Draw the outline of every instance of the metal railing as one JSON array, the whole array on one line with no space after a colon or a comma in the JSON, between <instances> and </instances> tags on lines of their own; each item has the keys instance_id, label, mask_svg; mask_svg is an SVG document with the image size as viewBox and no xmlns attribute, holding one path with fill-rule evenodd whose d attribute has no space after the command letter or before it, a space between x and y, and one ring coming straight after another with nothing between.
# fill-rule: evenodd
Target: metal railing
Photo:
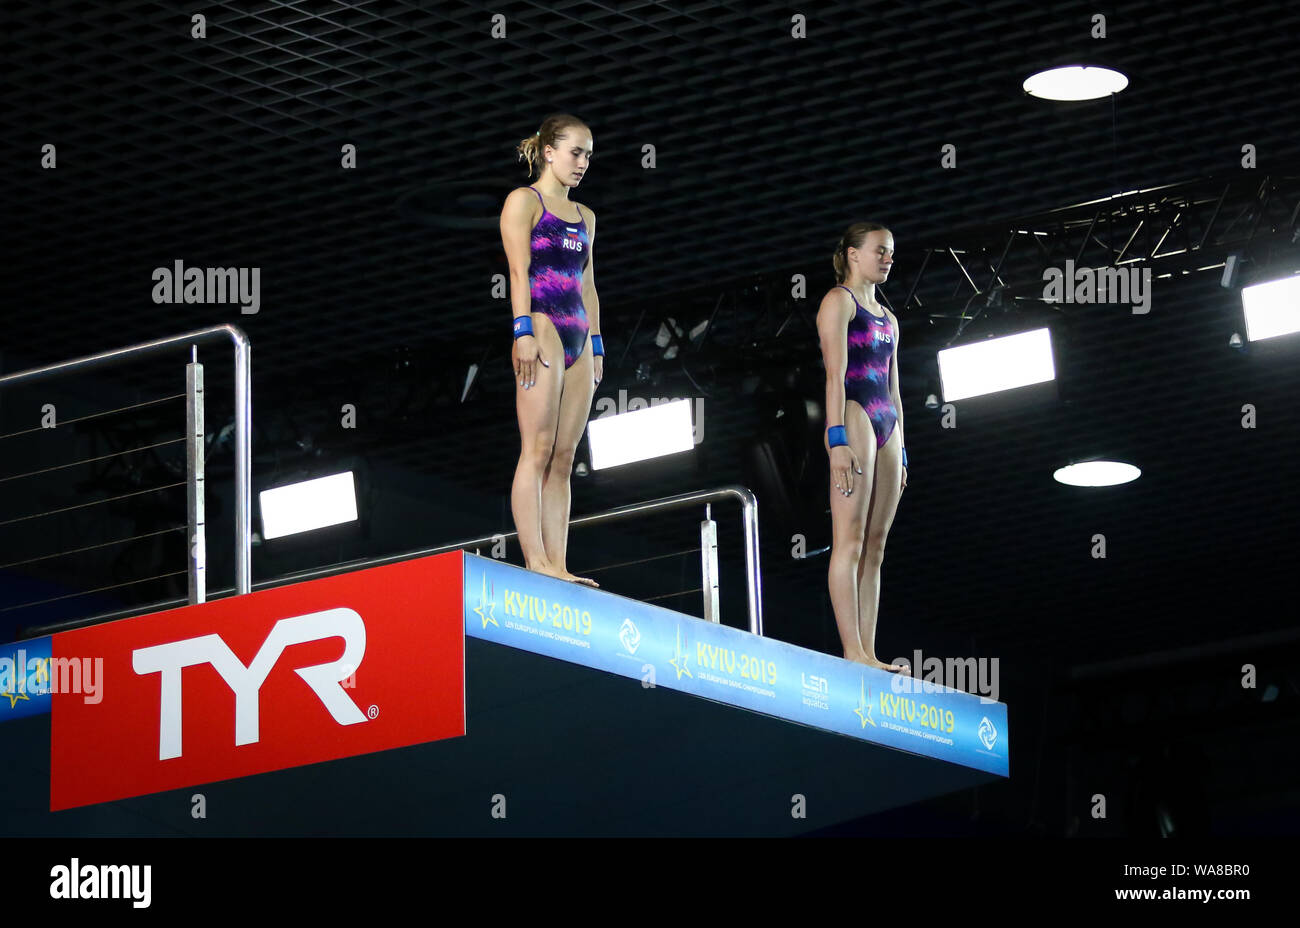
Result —
<instances>
[{"instance_id":1,"label":"metal railing","mask_svg":"<svg viewBox=\"0 0 1300 928\"><path fill-rule=\"evenodd\" d=\"M742 527L744 536L749 627L750 633L763 635L761 582L757 499L748 488L736 484L709 490L702 490L628 505L571 519L571 527L620 521L649 513L684 508L728 500L738 501L742 508ZM487 547L503 539L517 537L517 532L494 534L386 556L358 560L295 572L253 584L253 589L260 590L451 551ZM46 634L64 629L140 614L144 611L157 611L185 604L184 598L156 604L145 610L135 608L45 627L40 632ZM228 588L214 592L227 595L235 591ZM708 616L709 609L706 605L706 618L716 621L715 616ZM706 596L710 585L706 580Z\"/></svg>"},{"instance_id":2,"label":"metal railing","mask_svg":"<svg viewBox=\"0 0 1300 928\"><path fill-rule=\"evenodd\" d=\"M259 590L454 550L478 548L517 536L517 532L501 533L378 558L363 559L289 574L253 584L251 578L251 343L237 326L225 324L146 342L0 377L0 388L29 383L87 369L117 363L181 346L229 338L234 343L235 519L235 586L214 592L240 595ZM747 487L733 485L631 504L571 519L571 527L617 522L650 513L706 505L706 514L701 526L701 563L705 621L719 622L716 543L716 524L712 522L711 503L732 499L741 503L750 632L763 635L757 499ZM39 633L43 634L206 600L203 512L203 451L202 370L195 357L187 368L187 506L191 536L190 596L42 626Z\"/></svg>"},{"instance_id":3,"label":"metal railing","mask_svg":"<svg viewBox=\"0 0 1300 928\"><path fill-rule=\"evenodd\" d=\"M251 345L246 335L236 326L225 324L146 342L0 377L0 387L27 384L61 375L134 359L184 345L196 346L209 341L229 339L234 343L235 515L235 591L241 594L251 592ZM191 598L205 599L202 571L206 559L203 544L201 486L196 493L196 481L202 481L201 445L195 446L195 429L202 429L201 410L194 404L202 389L202 376L195 361L187 369L187 489L191 536L190 575Z\"/></svg>"}]
</instances>

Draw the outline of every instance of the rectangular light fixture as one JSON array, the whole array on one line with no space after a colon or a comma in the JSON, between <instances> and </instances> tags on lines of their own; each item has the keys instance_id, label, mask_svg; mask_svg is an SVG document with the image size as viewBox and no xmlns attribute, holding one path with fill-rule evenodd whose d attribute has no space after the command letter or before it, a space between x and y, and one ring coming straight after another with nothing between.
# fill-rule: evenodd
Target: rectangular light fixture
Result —
<instances>
[{"instance_id":1,"label":"rectangular light fixture","mask_svg":"<svg viewBox=\"0 0 1300 928\"><path fill-rule=\"evenodd\" d=\"M668 403L592 420L587 424L592 470L612 467L664 455L691 450L694 446L690 400L684 399Z\"/></svg>"},{"instance_id":2,"label":"rectangular light fixture","mask_svg":"<svg viewBox=\"0 0 1300 928\"><path fill-rule=\"evenodd\" d=\"M1300 275L1243 287L1241 292L1248 341L1254 341L1293 333L1300 330Z\"/></svg>"},{"instance_id":3,"label":"rectangular light fixture","mask_svg":"<svg viewBox=\"0 0 1300 928\"><path fill-rule=\"evenodd\" d=\"M353 471L322 477L261 491L259 495L263 538L270 539L356 520L358 516Z\"/></svg>"},{"instance_id":4,"label":"rectangular light fixture","mask_svg":"<svg viewBox=\"0 0 1300 928\"><path fill-rule=\"evenodd\" d=\"M953 401L1054 380L1055 375L1050 333L1047 327L942 350L937 355L944 402Z\"/></svg>"}]
</instances>

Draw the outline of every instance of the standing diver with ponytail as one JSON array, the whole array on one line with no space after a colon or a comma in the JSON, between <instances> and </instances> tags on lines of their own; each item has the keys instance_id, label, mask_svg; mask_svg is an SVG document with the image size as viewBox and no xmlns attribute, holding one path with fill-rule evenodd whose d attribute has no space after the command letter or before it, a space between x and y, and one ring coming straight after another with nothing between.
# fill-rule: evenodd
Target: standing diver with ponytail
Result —
<instances>
[{"instance_id":1,"label":"standing diver with ponytail","mask_svg":"<svg viewBox=\"0 0 1300 928\"><path fill-rule=\"evenodd\" d=\"M593 135L578 118L558 113L547 118L535 136L520 143L518 151L540 174L535 186L517 188L507 196L500 218L500 232L508 261L515 342L512 354L521 449L511 492L512 513L527 569L592 586L599 584L568 572L566 561L571 499L570 479L576 448L587 423L595 387L603 377L603 353L592 251L596 223L594 213L567 198L572 187L577 187L590 164Z\"/></svg>"},{"instance_id":2,"label":"standing diver with ponytail","mask_svg":"<svg viewBox=\"0 0 1300 928\"><path fill-rule=\"evenodd\" d=\"M906 665L887 665L876 657L875 640L883 550L906 479L906 457L896 361L898 340L898 320L875 300L875 286L887 280L895 252L892 234L881 224L861 222L848 227L833 257L837 283L823 299L816 319L826 374L826 444L832 477L831 508L833 537L828 579L829 595L846 659L887 670L908 672Z\"/></svg>"}]
</instances>

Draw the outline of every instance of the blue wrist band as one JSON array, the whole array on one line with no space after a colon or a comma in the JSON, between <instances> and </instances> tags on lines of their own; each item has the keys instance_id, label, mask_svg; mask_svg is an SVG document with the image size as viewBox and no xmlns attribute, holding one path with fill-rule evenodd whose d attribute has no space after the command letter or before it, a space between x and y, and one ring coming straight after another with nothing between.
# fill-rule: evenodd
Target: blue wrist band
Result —
<instances>
[{"instance_id":1,"label":"blue wrist band","mask_svg":"<svg viewBox=\"0 0 1300 928\"><path fill-rule=\"evenodd\" d=\"M603 341L601 334L592 334L591 337L594 356L604 356Z\"/></svg>"},{"instance_id":2,"label":"blue wrist band","mask_svg":"<svg viewBox=\"0 0 1300 928\"><path fill-rule=\"evenodd\" d=\"M514 317L513 327L514 337L517 339L523 335L534 335L531 319L529 316Z\"/></svg>"},{"instance_id":3,"label":"blue wrist band","mask_svg":"<svg viewBox=\"0 0 1300 928\"><path fill-rule=\"evenodd\" d=\"M902 450L902 464L904 468L908 467L907 458L907 453L905 447Z\"/></svg>"},{"instance_id":4,"label":"blue wrist band","mask_svg":"<svg viewBox=\"0 0 1300 928\"><path fill-rule=\"evenodd\" d=\"M843 445L847 446L849 443L847 439L846 429L844 425L835 426L829 427L827 431L829 446L832 447Z\"/></svg>"}]
</instances>

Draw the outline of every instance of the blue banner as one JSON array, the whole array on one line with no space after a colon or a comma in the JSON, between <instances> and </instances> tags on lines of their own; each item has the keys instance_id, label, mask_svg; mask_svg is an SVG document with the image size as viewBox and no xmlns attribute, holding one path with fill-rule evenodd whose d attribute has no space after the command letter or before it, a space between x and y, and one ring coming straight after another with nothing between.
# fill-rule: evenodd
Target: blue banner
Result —
<instances>
[{"instance_id":1,"label":"blue banner","mask_svg":"<svg viewBox=\"0 0 1300 928\"><path fill-rule=\"evenodd\" d=\"M468 635L636 679L822 729L1009 777L1007 709L1004 704L919 679L915 680L591 588L542 576L507 563L465 554L465 621Z\"/></svg>"},{"instance_id":2,"label":"blue banner","mask_svg":"<svg viewBox=\"0 0 1300 928\"><path fill-rule=\"evenodd\" d=\"M0 721L26 716L51 712L51 640L49 636L0 646Z\"/></svg>"}]
</instances>

